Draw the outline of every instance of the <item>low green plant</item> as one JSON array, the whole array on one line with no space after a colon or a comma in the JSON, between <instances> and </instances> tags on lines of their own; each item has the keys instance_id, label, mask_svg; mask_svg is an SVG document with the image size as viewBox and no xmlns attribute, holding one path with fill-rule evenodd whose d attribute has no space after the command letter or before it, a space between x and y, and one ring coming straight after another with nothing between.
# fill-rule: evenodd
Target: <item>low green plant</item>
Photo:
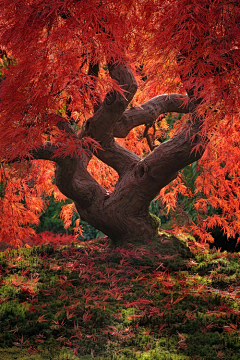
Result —
<instances>
[{"instance_id":1,"label":"low green plant","mask_svg":"<svg viewBox=\"0 0 240 360\"><path fill-rule=\"evenodd\" d=\"M167 232L162 232L158 238L150 240L144 247L137 242L121 248L114 248L106 238L77 243L59 248L48 245L28 249L8 250L0 254L1 287L0 292L0 358L4 360L14 359L35 360L50 359L54 360L89 359L160 359L204 359L211 360L220 358L238 360L240 350L239 337L240 331L239 276L240 272L239 253L221 253L200 246L192 239L180 241ZM171 244L179 246L177 254L175 246L171 253Z\"/></svg>"}]
</instances>

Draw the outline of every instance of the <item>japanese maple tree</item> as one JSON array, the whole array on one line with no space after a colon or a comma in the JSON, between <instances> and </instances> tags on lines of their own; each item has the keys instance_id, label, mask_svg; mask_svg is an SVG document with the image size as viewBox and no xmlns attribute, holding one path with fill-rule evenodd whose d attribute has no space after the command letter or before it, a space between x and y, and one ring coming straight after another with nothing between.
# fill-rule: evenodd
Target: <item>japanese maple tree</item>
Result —
<instances>
[{"instance_id":1,"label":"japanese maple tree","mask_svg":"<svg viewBox=\"0 0 240 360\"><path fill-rule=\"evenodd\" d=\"M13 0L0 0L0 36L1 57L0 114L1 202L1 237L10 241L14 232L19 240L27 237L31 232L30 223L36 223L44 206L43 195L54 193L57 198L61 197L60 193L73 200L81 219L100 230L118 243L140 236L149 237L157 234L159 225L149 212L150 203L159 193L168 209L176 207L178 194L193 197L198 193L198 199L194 204L201 217L187 227L203 238L208 239L206 228L220 224L230 236L238 233L240 220L239 205L239 116L240 8L237 0L147 0L137 1L91 0L87 2L74 0ZM199 160L202 171L196 180L195 194L191 193L179 172L188 165ZM177 120L173 128L169 129L165 117L169 113L185 114ZM207 211L208 204L221 211L210 217ZM65 219L70 216L73 206L65 209ZM168 130L170 140L162 140ZM55 183L52 181L55 168Z\"/></svg>"}]
</instances>

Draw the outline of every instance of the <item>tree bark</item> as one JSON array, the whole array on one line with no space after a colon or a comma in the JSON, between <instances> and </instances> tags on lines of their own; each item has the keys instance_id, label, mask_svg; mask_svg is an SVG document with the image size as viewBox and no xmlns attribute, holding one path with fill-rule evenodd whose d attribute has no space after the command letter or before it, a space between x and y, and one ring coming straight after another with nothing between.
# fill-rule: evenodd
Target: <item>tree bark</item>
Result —
<instances>
[{"instance_id":1,"label":"tree bark","mask_svg":"<svg viewBox=\"0 0 240 360\"><path fill-rule=\"evenodd\" d=\"M96 105L94 115L88 120L82 133L78 136L67 121L56 115L56 121L58 128L68 136L78 141L84 136L89 136L98 141L102 148L96 155L99 159L117 171L119 178L112 194L107 194L105 190L87 171L87 166L91 156L89 151L80 155L63 157L57 156L56 151L63 145L47 143L40 148L31 152L27 158L50 160L56 162L56 184L62 193L73 200L79 213L80 218L110 237L116 245L140 237L145 239L157 235L159 223L156 218L149 213L150 202L154 199L161 189L177 177L179 170L200 158L204 151L205 145L204 141L198 134L201 129L202 121L195 112L196 105L193 101L189 102L188 97L178 94L172 94L158 96L137 107L127 110L128 105L134 96L137 89L137 83L129 67L125 64L112 64L108 64L110 76L120 85L124 92L123 94L113 91L108 93L104 101ZM161 114L170 112L189 113L191 118L187 123L172 139L161 144L152 152L143 159L116 143L115 137L125 137L131 129L142 124L152 124ZM98 66L88 72L97 76Z\"/></svg>"}]
</instances>

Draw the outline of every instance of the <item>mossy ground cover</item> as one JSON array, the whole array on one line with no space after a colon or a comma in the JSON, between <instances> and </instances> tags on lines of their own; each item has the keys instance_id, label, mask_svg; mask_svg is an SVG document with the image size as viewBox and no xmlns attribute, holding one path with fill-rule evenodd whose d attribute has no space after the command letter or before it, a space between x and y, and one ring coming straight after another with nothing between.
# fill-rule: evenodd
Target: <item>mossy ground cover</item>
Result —
<instances>
[{"instance_id":1,"label":"mossy ground cover","mask_svg":"<svg viewBox=\"0 0 240 360\"><path fill-rule=\"evenodd\" d=\"M172 237L162 233L158 239L141 246L135 243L123 248L113 248L105 238L57 248L49 245L28 249L8 250L0 254L0 359L5 360L15 359L32 360L50 359L54 360L81 359L170 359L174 360L191 359L229 359L238 360L240 356L240 253L223 253L211 250L199 245L192 239L189 243L189 248L176 241L179 255L174 254L176 247L171 249Z\"/></svg>"}]
</instances>

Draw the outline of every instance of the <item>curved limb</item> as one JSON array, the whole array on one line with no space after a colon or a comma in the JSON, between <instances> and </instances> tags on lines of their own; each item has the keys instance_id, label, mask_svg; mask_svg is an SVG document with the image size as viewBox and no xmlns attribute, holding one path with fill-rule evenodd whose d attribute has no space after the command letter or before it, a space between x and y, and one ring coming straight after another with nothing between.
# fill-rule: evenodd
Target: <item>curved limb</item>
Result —
<instances>
[{"instance_id":1,"label":"curved limb","mask_svg":"<svg viewBox=\"0 0 240 360\"><path fill-rule=\"evenodd\" d=\"M104 137L104 142L100 141L104 151L98 151L97 157L104 162L115 169L119 173L120 177L124 173L124 169L129 169L132 165L141 159L135 154L119 145L114 141L113 137L125 138L130 131L135 127L144 124L151 124L162 114L168 112L188 113L189 111L188 97L180 94L166 94L162 95L156 96L140 106L125 110L119 120L115 124L113 128L113 136L110 135L102 134L102 140Z\"/></svg>"},{"instance_id":2,"label":"curved limb","mask_svg":"<svg viewBox=\"0 0 240 360\"><path fill-rule=\"evenodd\" d=\"M84 132L81 136L88 135L99 142L103 150L99 150L96 156L101 160L116 170L121 177L125 171L134 164L139 161L139 157L130 151L124 148L115 142L113 130L115 125L132 99L137 89L137 83L129 67L123 64L108 64L110 76L114 79L124 92L124 95L114 90L108 93L103 102L92 118L88 119Z\"/></svg>"},{"instance_id":3,"label":"curved limb","mask_svg":"<svg viewBox=\"0 0 240 360\"><path fill-rule=\"evenodd\" d=\"M115 137L125 138L132 129L137 126L145 124L151 124L158 119L158 117L162 114L170 112L184 113L188 113L189 111L188 97L180 94L163 94L165 95L160 95L153 98L139 106L131 108L125 111L124 112L121 117L115 125L113 131Z\"/></svg>"}]
</instances>

